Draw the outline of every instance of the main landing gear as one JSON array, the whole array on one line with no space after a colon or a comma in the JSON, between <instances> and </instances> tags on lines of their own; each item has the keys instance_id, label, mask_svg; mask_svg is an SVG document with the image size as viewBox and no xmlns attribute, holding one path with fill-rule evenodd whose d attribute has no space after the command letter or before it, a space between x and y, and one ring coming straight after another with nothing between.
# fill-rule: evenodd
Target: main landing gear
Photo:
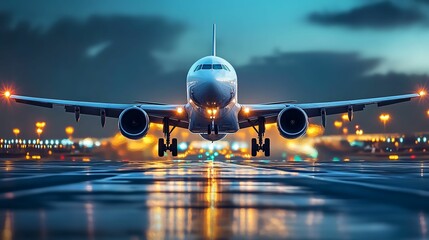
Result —
<instances>
[{"instance_id":1,"label":"main landing gear","mask_svg":"<svg viewBox=\"0 0 429 240\"><path fill-rule=\"evenodd\" d=\"M158 155L159 157L163 157L165 152L169 150L172 154L172 156L177 156L178 152L177 139L173 138L170 144L170 136L171 134L175 128L175 125L170 131L169 119L164 117L163 122L163 129L164 137L166 138L166 142L165 143L164 138L159 138L158 143Z\"/></svg>"},{"instance_id":2,"label":"main landing gear","mask_svg":"<svg viewBox=\"0 0 429 240\"><path fill-rule=\"evenodd\" d=\"M270 140L271 139L267 138L264 139L265 129L265 118L261 117L262 118L258 118L257 122L258 126L258 130L255 126L256 124L252 124L249 119L249 121L252 125L252 126L257 133L258 135L258 139L254 138L252 138L251 143L251 154L252 156L256 156L258 151L263 151L266 157L270 156Z\"/></svg>"}]
</instances>

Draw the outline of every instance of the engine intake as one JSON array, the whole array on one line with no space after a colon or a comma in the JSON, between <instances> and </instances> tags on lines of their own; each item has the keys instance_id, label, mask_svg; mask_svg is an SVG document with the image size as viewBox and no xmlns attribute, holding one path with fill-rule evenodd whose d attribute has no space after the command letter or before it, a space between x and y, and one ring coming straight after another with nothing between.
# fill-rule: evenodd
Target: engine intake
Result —
<instances>
[{"instance_id":1,"label":"engine intake","mask_svg":"<svg viewBox=\"0 0 429 240\"><path fill-rule=\"evenodd\" d=\"M149 129L149 122L150 124L149 118L146 112L142 109L138 107L131 107L122 111L119 117L118 126L120 131L122 135L130 139L136 140L144 137L147 133Z\"/></svg>"},{"instance_id":2,"label":"engine intake","mask_svg":"<svg viewBox=\"0 0 429 240\"><path fill-rule=\"evenodd\" d=\"M277 120L277 126L280 133L282 137L289 139L294 139L302 136L306 133L308 125L308 117L306 113L300 108L291 106L292 107L287 107L282 110L279 114Z\"/></svg>"}]
</instances>

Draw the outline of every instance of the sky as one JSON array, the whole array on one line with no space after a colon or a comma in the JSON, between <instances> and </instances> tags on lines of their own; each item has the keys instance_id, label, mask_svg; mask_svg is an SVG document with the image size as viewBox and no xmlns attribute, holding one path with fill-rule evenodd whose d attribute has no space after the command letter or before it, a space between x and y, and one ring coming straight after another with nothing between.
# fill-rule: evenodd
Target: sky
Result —
<instances>
[{"instance_id":1,"label":"sky","mask_svg":"<svg viewBox=\"0 0 429 240\"><path fill-rule=\"evenodd\" d=\"M79 100L127 103L137 101L153 101L179 104L186 101L185 79L188 68L198 59L211 53L211 25L216 22L218 31L218 55L229 61L237 69L240 103L272 102L292 99L301 102L313 102L373 97L414 92L428 84L429 64L429 0L394 1L381 0L245 1L199 1L81 0L67 1L45 0L38 1L4 0L0 2L0 86L13 86L18 94L33 96ZM0 106L0 138L13 136L11 129L18 126L26 137L34 135L34 121L47 121L45 137L64 137L64 126L74 125L78 137L92 136L107 137L117 132L117 120L109 119L105 128L101 129L99 117L83 116L77 125L74 121L74 116L59 109L45 109L3 102ZM355 121L367 132L380 132L383 128L377 117L382 112L391 113L392 119L386 130L404 132L427 131L429 101L417 101L383 108L370 107L356 115ZM333 125L328 123L327 133L335 133ZM327 120L333 122L339 116L329 116Z\"/></svg>"}]
</instances>

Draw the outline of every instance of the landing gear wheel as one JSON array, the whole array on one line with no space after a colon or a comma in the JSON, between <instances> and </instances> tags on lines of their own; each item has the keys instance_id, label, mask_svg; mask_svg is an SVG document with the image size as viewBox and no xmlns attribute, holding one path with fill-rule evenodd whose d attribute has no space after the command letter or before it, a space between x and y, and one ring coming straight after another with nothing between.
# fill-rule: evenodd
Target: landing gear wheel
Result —
<instances>
[{"instance_id":1,"label":"landing gear wheel","mask_svg":"<svg viewBox=\"0 0 429 240\"><path fill-rule=\"evenodd\" d=\"M268 157L270 156L270 139L268 138L266 138L264 142L263 149L265 156Z\"/></svg>"},{"instance_id":2,"label":"landing gear wheel","mask_svg":"<svg viewBox=\"0 0 429 240\"><path fill-rule=\"evenodd\" d=\"M172 142L170 146L170 150L172 154L172 156L176 157L178 154L178 142L176 138L174 138L173 137Z\"/></svg>"},{"instance_id":3,"label":"landing gear wheel","mask_svg":"<svg viewBox=\"0 0 429 240\"><path fill-rule=\"evenodd\" d=\"M251 141L251 154L252 156L256 156L258 151L258 147L259 147L257 143L257 139L256 138L252 138Z\"/></svg>"},{"instance_id":4,"label":"landing gear wheel","mask_svg":"<svg viewBox=\"0 0 429 240\"><path fill-rule=\"evenodd\" d=\"M252 138L251 143L251 154L252 156L256 156L258 151L263 151L267 157L270 156L270 139L266 138L264 141L265 127L265 122L266 122L264 117L259 117L257 121L255 122L248 120L251 125L258 135L258 139L254 138Z\"/></svg>"},{"instance_id":5,"label":"landing gear wheel","mask_svg":"<svg viewBox=\"0 0 429 240\"><path fill-rule=\"evenodd\" d=\"M166 151L168 150L171 152L174 157L178 155L178 148L177 139L175 138L171 139L172 141L170 142L170 135L176 127L175 125L171 130L170 128L170 124L169 119L170 118L167 117L163 118L163 132L166 139L165 143L164 138L160 138L158 142L158 155L159 157L163 157Z\"/></svg>"},{"instance_id":6,"label":"landing gear wheel","mask_svg":"<svg viewBox=\"0 0 429 240\"><path fill-rule=\"evenodd\" d=\"M159 157L163 157L166 150L166 146L164 142L164 139L163 138L159 138L158 143L158 155Z\"/></svg>"}]
</instances>

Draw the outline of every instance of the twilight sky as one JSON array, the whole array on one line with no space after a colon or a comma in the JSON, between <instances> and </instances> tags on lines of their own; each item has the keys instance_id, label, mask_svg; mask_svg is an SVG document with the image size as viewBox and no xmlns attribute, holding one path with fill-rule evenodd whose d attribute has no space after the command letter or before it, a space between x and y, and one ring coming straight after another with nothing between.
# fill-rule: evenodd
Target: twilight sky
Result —
<instances>
[{"instance_id":1,"label":"twilight sky","mask_svg":"<svg viewBox=\"0 0 429 240\"><path fill-rule=\"evenodd\" d=\"M303 102L338 100L415 92L419 87L427 85L429 73L429 0L391 1L363 0L263 1L200 1L80 0L68 1L46 0L42 1L4 0L0 2L0 85L15 86L17 93L24 95L89 101L130 102L137 100L181 103L185 102L185 79L188 68L199 58L210 54L212 22L218 25L218 55L228 60L237 69L239 84L239 99L243 104L293 99ZM77 136L111 136L117 129L116 119L108 120L106 129L101 129L98 117L83 116L79 124L75 124L73 115L58 109L54 110L22 105L2 103L0 107L0 137L10 137L12 127L20 127L24 136L34 136L34 121L47 120L46 136L64 137L64 126L75 125ZM427 131L429 119L425 116L429 101L416 101L383 108L370 107L364 112L356 113L356 123L361 125L367 133L381 131L378 113L389 112L393 119L387 130L404 132L415 131ZM335 132L331 122L328 126L328 132ZM331 116L327 118L332 122L339 117Z\"/></svg>"}]
</instances>

